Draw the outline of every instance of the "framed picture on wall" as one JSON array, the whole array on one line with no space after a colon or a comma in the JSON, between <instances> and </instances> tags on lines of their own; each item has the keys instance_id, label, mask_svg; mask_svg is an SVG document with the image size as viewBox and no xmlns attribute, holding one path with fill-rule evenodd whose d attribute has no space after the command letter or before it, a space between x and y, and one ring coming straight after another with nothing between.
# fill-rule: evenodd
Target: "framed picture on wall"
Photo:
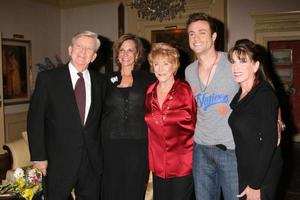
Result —
<instances>
[{"instance_id":1,"label":"framed picture on wall","mask_svg":"<svg viewBox=\"0 0 300 200\"><path fill-rule=\"evenodd\" d=\"M293 45L289 45L294 43L292 42L294 41L268 41L268 48L270 51L272 59L273 66L276 73L280 79L285 89L285 91L289 94L293 93L292 89L294 86L294 79L295 73L297 76L297 69L293 67L293 54L295 53L293 50Z\"/></svg>"},{"instance_id":2,"label":"framed picture on wall","mask_svg":"<svg viewBox=\"0 0 300 200\"><path fill-rule=\"evenodd\" d=\"M3 38L2 41L2 53L3 75L3 88L4 104L7 105L26 103L28 102L31 94L31 42L26 40L7 39Z\"/></svg>"},{"instance_id":3,"label":"framed picture on wall","mask_svg":"<svg viewBox=\"0 0 300 200\"><path fill-rule=\"evenodd\" d=\"M172 46L177 48L179 52L180 56L179 60L180 62L180 66L177 72L177 77L181 79L185 78L184 72L186 67L195 59L193 56L194 55L193 51L189 48L189 44L188 37L186 29L180 29L176 28L177 29L152 30L151 34L151 41L152 43L163 42L171 44Z\"/></svg>"},{"instance_id":4,"label":"framed picture on wall","mask_svg":"<svg viewBox=\"0 0 300 200\"><path fill-rule=\"evenodd\" d=\"M188 37L186 29L179 29L175 28L177 29L156 30L153 30L151 33L151 41L152 43L159 42L165 42L170 44L178 49L182 50L189 54L189 55L193 55L193 53L191 49L189 47Z\"/></svg>"},{"instance_id":5,"label":"framed picture on wall","mask_svg":"<svg viewBox=\"0 0 300 200\"><path fill-rule=\"evenodd\" d=\"M292 63L292 49L274 49L272 50L271 51L273 65L274 63L276 66L281 65L291 65Z\"/></svg>"}]
</instances>

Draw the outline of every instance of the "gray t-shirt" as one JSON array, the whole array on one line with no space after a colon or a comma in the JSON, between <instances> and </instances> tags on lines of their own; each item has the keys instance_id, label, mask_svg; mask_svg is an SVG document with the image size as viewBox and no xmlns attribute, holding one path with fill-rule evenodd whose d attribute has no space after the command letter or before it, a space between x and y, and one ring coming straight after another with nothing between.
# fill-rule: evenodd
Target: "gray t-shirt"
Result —
<instances>
[{"instance_id":1,"label":"gray t-shirt","mask_svg":"<svg viewBox=\"0 0 300 200\"><path fill-rule=\"evenodd\" d=\"M204 83L202 83L199 77L198 60L192 63L185 69L185 76L193 91L197 104L197 120L194 138L196 143L204 145L210 145L223 144L229 149L234 149L235 147L231 130L228 124L228 118L231 112L230 106L229 105L240 86L233 80L230 63L227 58L227 54L221 51L221 56L214 75L211 81L205 89Z\"/></svg>"}]
</instances>

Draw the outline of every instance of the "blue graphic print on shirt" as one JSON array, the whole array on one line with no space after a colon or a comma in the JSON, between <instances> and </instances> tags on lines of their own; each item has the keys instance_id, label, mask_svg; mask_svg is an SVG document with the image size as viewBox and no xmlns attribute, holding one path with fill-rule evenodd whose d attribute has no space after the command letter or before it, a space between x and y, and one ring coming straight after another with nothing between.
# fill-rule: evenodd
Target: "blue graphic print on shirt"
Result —
<instances>
[{"instance_id":1,"label":"blue graphic print on shirt","mask_svg":"<svg viewBox=\"0 0 300 200\"><path fill-rule=\"evenodd\" d=\"M197 94L196 94L195 98L198 106L203 108L204 111L207 111L208 108L213 105L218 104L223 104L228 103L229 99L228 95L222 94L216 94L208 95L207 93L203 93L201 92Z\"/></svg>"}]
</instances>

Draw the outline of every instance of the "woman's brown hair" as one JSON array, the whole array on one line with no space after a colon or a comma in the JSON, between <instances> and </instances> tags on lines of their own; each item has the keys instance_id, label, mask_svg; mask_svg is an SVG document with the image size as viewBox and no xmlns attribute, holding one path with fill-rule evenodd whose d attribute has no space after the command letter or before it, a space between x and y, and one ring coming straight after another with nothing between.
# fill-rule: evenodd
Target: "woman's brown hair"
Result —
<instances>
[{"instance_id":1,"label":"woman's brown hair","mask_svg":"<svg viewBox=\"0 0 300 200\"><path fill-rule=\"evenodd\" d=\"M230 63L234 63L233 59L233 55L235 54L239 60L246 61L248 56L249 60L255 62L259 61L259 67L257 71L255 73L255 78L253 86L257 85L260 81L265 80L267 80L264 70L262 55L259 50L259 49L255 43L250 40L246 39L239 39L241 40L237 40L234 46L229 50L228 55L228 59Z\"/></svg>"},{"instance_id":2,"label":"woman's brown hair","mask_svg":"<svg viewBox=\"0 0 300 200\"><path fill-rule=\"evenodd\" d=\"M114 43L115 59L115 60L120 70L121 66L121 65L118 59L118 56L120 48L123 43L128 40L132 40L135 44L135 47L137 51L137 58L135 61L134 66L134 70L139 70L141 66L145 59L145 54L142 41L141 40L137 35L131 34L124 34Z\"/></svg>"}]
</instances>

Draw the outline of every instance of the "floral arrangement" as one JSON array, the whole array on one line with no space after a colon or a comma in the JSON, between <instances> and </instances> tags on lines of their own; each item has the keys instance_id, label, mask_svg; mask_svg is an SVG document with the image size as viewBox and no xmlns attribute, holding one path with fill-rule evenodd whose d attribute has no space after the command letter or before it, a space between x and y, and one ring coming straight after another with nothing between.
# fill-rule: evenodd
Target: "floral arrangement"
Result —
<instances>
[{"instance_id":1,"label":"floral arrangement","mask_svg":"<svg viewBox=\"0 0 300 200\"><path fill-rule=\"evenodd\" d=\"M26 199L27 200L32 200L34 196L38 193L42 191L42 173L38 170L35 168L29 168L25 171L21 168L17 168L14 172L14 179L12 182L2 185L0 185L0 194L6 194L17 195Z\"/></svg>"}]
</instances>

